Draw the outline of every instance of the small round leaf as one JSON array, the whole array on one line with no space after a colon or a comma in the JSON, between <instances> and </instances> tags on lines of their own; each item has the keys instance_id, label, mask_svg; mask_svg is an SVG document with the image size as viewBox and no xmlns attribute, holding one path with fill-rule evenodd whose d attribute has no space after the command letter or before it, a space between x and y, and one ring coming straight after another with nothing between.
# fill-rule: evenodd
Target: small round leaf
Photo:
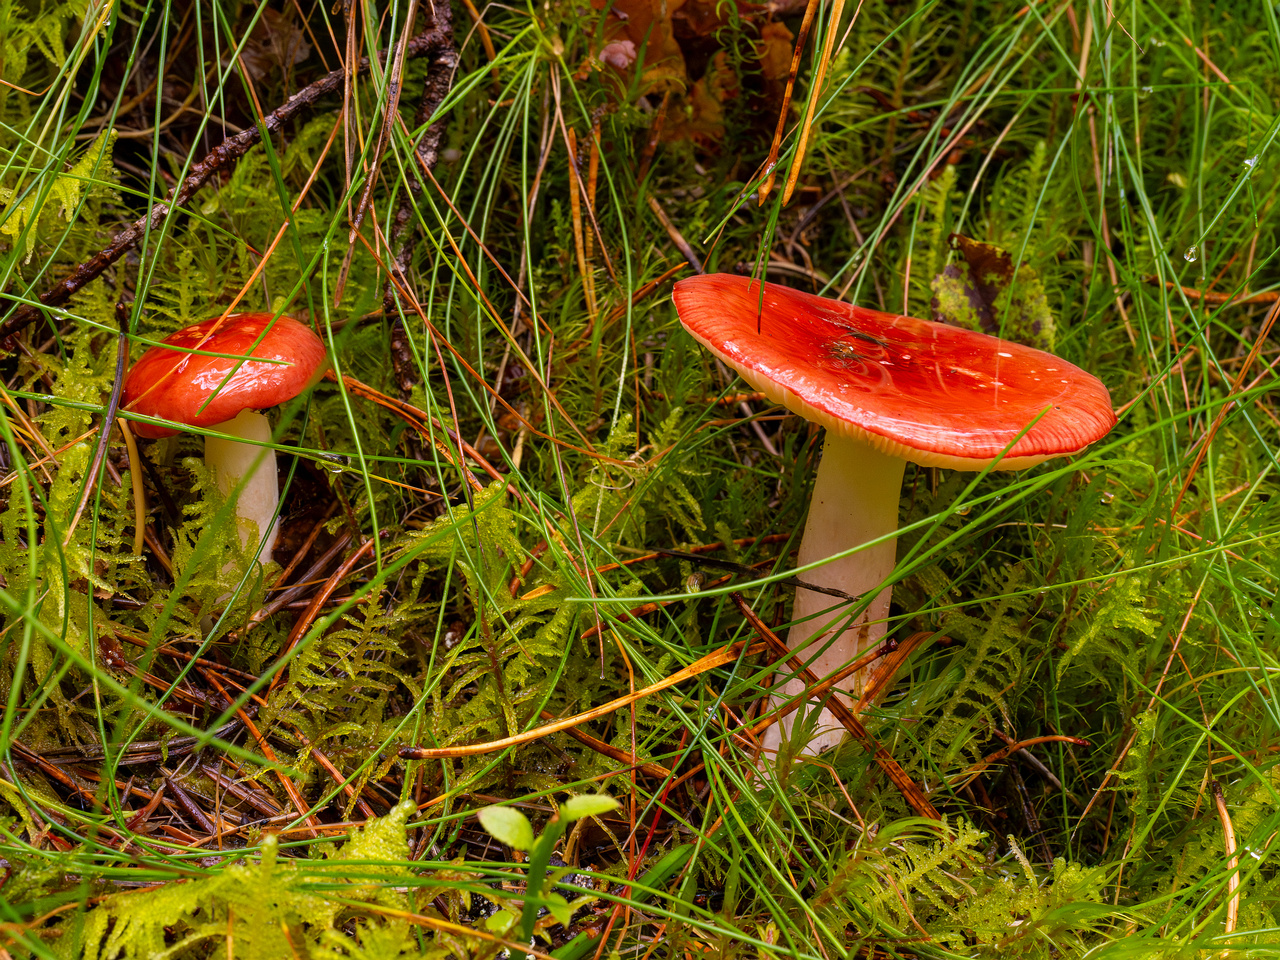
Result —
<instances>
[{"instance_id":1,"label":"small round leaf","mask_svg":"<svg viewBox=\"0 0 1280 960\"><path fill-rule=\"evenodd\" d=\"M562 804L559 809L559 815L563 820L571 821L591 816L597 816L615 809L619 807L619 802L613 798L605 795L581 795L569 799Z\"/></svg>"},{"instance_id":2,"label":"small round leaf","mask_svg":"<svg viewBox=\"0 0 1280 960\"><path fill-rule=\"evenodd\" d=\"M534 840L532 828L527 818L521 812L509 807L490 805L477 810L477 815L483 828L497 840L517 850L528 850L532 845Z\"/></svg>"}]
</instances>

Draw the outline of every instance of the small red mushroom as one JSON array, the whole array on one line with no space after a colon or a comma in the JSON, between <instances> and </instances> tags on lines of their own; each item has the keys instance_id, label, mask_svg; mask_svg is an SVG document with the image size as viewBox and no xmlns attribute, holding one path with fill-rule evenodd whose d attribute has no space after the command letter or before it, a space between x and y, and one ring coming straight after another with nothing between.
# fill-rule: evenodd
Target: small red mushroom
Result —
<instances>
[{"instance_id":1,"label":"small red mushroom","mask_svg":"<svg viewBox=\"0 0 1280 960\"><path fill-rule=\"evenodd\" d=\"M739 276L719 274L693 277L676 283L673 297L681 322L692 335L757 390L793 412L828 429L798 558L799 567L823 564L802 574L811 583L855 595L876 594L861 615L848 622L847 605L815 591L797 589L789 641L818 676L830 675L883 639L892 589L884 585L893 573L900 487L906 462L959 470L1022 469L1080 451L1106 434L1115 423L1108 390L1097 378L1046 352L955 327L871 310ZM806 751L812 755L839 742L844 730L825 709ZM764 747L774 750L791 727L790 718L769 729ZM849 679L851 697L837 693L850 705L864 689L866 677L857 673ZM786 700L803 693L804 682L793 678L776 695Z\"/></svg>"},{"instance_id":2,"label":"small red mushroom","mask_svg":"<svg viewBox=\"0 0 1280 960\"><path fill-rule=\"evenodd\" d=\"M122 410L174 424L170 427L144 420L135 421L134 432L144 438L173 436L183 427L208 427L241 439L206 438L205 460L222 494L235 497L241 543L261 539L260 561L269 563L278 531L276 461L270 426L265 416L255 412L290 400L321 379L327 367L325 345L309 327L291 318L269 314L240 314L206 320L179 330L145 353L127 374L122 393Z\"/></svg>"}]
</instances>

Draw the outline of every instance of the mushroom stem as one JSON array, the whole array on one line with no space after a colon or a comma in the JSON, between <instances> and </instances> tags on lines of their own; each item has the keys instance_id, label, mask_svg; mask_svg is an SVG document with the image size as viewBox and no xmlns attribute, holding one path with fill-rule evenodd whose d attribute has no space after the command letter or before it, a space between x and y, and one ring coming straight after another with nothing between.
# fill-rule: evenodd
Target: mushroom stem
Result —
<instances>
[{"instance_id":1,"label":"mushroom stem","mask_svg":"<svg viewBox=\"0 0 1280 960\"><path fill-rule=\"evenodd\" d=\"M898 511L905 460L878 451L864 443L827 433L810 503L809 513L797 560L801 567L882 537L890 538L801 574L805 581L858 596L877 589L891 576L895 564ZM797 588L788 643L792 649L804 648L800 656L820 679L843 667L867 649L879 644L886 631L892 588L884 586L867 608L832 638L832 631L847 619L849 604L829 595ZM824 706L818 719L816 732L802 752L813 756L840 742L846 731ZM789 736L796 714L791 714L765 732L765 750L776 750L784 734ZM859 671L841 685L851 696L833 692L851 707L865 687L865 675ZM774 703L803 694L805 685L802 679L796 677L779 687Z\"/></svg>"},{"instance_id":2,"label":"mushroom stem","mask_svg":"<svg viewBox=\"0 0 1280 960\"><path fill-rule=\"evenodd\" d=\"M270 562L278 531L278 522L275 517L278 501L276 458L270 425L266 417L252 410L245 410L233 419L218 425L216 429L241 440L223 439L211 436L206 438L205 461L220 492L229 499L235 496L238 531L242 543L247 549L261 537L262 543L259 560L263 564Z\"/></svg>"}]
</instances>

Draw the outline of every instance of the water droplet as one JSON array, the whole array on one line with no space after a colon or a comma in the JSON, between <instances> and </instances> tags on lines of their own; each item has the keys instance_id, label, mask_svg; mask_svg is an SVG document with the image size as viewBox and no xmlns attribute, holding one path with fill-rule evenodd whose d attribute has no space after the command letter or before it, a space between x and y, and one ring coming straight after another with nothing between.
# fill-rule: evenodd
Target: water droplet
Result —
<instances>
[{"instance_id":1,"label":"water droplet","mask_svg":"<svg viewBox=\"0 0 1280 960\"><path fill-rule=\"evenodd\" d=\"M969 515L972 508L969 504L955 509L955 515L963 517Z\"/></svg>"},{"instance_id":2,"label":"water droplet","mask_svg":"<svg viewBox=\"0 0 1280 960\"><path fill-rule=\"evenodd\" d=\"M322 453L318 453L316 462L318 466L330 473L337 474L343 473L347 465L347 458L340 455Z\"/></svg>"},{"instance_id":3,"label":"water droplet","mask_svg":"<svg viewBox=\"0 0 1280 960\"><path fill-rule=\"evenodd\" d=\"M1245 166L1251 170L1255 167L1259 159L1256 155L1248 158L1243 161L1244 166Z\"/></svg>"},{"instance_id":4,"label":"water droplet","mask_svg":"<svg viewBox=\"0 0 1280 960\"><path fill-rule=\"evenodd\" d=\"M1153 91L1153 87L1149 86L1144 86L1140 88L1139 95L1139 99L1146 99Z\"/></svg>"},{"instance_id":5,"label":"water droplet","mask_svg":"<svg viewBox=\"0 0 1280 960\"><path fill-rule=\"evenodd\" d=\"M1198 250L1196 245L1190 245L1184 253L1184 259L1188 262L1195 262L1198 258Z\"/></svg>"},{"instance_id":6,"label":"water droplet","mask_svg":"<svg viewBox=\"0 0 1280 960\"><path fill-rule=\"evenodd\" d=\"M1100 504L1104 505L1108 505L1112 503L1115 497L1114 492L1104 492L1099 499Z\"/></svg>"}]
</instances>

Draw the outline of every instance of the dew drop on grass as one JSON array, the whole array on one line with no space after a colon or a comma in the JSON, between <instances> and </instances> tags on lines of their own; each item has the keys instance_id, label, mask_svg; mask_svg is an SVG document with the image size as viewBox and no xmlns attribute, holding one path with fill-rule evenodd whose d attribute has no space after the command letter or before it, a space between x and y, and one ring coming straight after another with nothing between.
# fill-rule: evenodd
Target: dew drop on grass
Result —
<instances>
[{"instance_id":1,"label":"dew drop on grass","mask_svg":"<svg viewBox=\"0 0 1280 960\"><path fill-rule=\"evenodd\" d=\"M1198 250L1196 245L1190 245L1184 253L1184 259L1189 262L1195 262L1198 258Z\"/></svg>"},{"instance_id":2,"label":"dew drop on grass","mask_svg":"<svg viewBox=\"0 0 1280 960\"><path fill-rule=\"evenodd\" d=\"M1254 156L1248 158L1243 161L1244 166L1245 166L1251 170L1255 167L1258 161L1258 156Z\"/></svg>"}]
</instances>

